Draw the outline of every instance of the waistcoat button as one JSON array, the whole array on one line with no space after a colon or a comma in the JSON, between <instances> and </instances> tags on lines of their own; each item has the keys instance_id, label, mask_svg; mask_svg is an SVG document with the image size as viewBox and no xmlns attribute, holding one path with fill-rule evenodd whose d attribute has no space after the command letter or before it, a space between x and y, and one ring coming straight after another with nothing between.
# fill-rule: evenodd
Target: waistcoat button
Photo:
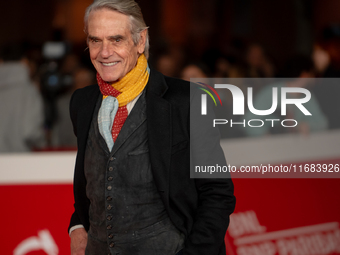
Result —
<instances>
[{"instance_id":1,"label":"waistcoat button","mask_svg":"<svg viewBox=\"0 0 340 255\"><path fill-rule=\"evenodd\" d=\"M111 221L112 219L112 215L108 215L107 218L108 221Z\"/></svg>"},{"instance_id":2,"label":"waistcoat button","mask_svg":"<svg viewBox=\"0 0 340 255\"><path fill-rule=\"evenodd\" d=\"M106 199L108 200L106 201L111 201L112 199L111 195L110 197L109 195Z\"/></svg>"},{"instance_id":3,"label":"waistcoat button","mask_svg":"<svg viewBox=\"0 0 340 255\"><path fill-rule=\"evenodd\" d=\"M107 207L107 210L111 210L112 208L111 204L110 206L109 204Z\"/></svg>"},{"instance_id":4,"label":"waistcoat button","mask_svg":"<svg viewBox=\"0 0 340 255\"><path fill-rule=\"evenodd\" d=\"M113 238L113 234L111 234L107 236L109 237L107 238L112 239Z\"/></svg>"},{"instance_id":5,"label":"waistcoat button","mask_svg":"<svg viewBox=\"0 0 340 255\"><path fill-rule=\"evenodd\" d=\"M111 175L109 178L108 176L108 181L112 181L113 179L113 177Z\"/></svg>"},{"instance_id":6,"label":"waistcoat button","mask_svg":"<svg viewBox=\"0 0 340 255\"><path fill-rule=\"evenodd\" d=\"M109 171L113 171L113 167L109 167Z\"/></svg>"},{"instance_id":7,"label":"waistcoat button","mask_svg":"<svg viewBox=\"0 0 340 255\"><path fill-rule=\"evenodd\" d=\"M115 244L112 242L108 245L112 248L112 246L113 248Z\"/></svg>"},{"instance_id":8,"label":"waistcoat button","mask_svg":"<svg viewBox=\"0 0 340 255\"><path fill-rule=\"evenodd\" d=\"M112 190L112 186L108 186L107 189L107 190L111 191L109 190Z\"/></svg>"},{"instance_id":9,"label":"waistcoat button","mask_svg":"<svg viewBox=\"0 0 340 255\"><path fill-rule=\"evenodd\" d=\"M107 230L111 230L112 229L112 225L108 225L107 228Z\"/></svg>"}]
</instances>

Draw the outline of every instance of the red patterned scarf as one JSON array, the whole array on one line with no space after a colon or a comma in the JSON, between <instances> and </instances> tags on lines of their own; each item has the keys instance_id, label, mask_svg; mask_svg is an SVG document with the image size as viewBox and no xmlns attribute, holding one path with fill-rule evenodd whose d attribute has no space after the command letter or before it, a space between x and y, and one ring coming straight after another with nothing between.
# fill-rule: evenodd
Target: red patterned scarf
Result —
<instances>
[{"instance_id":1,"label":"red patterned scarf","mask_svg":"<svg viewBox=\"0 0 340 255\"><path fill-rule=\"evenodd\" d=\"M149 70L146 58L143 53L138 59L136 66L127 74L120 80L112 84L105 82L100 76L97 72L97 81L104 100L107 96L111 96L117 98L119 106L113 122L111 133L112 135L113 142L115 142L122 127L123 126L128 115L128 111L126 105L139 95L143 90L147 83L149 78Z\"/></svg>"}]
</instances>

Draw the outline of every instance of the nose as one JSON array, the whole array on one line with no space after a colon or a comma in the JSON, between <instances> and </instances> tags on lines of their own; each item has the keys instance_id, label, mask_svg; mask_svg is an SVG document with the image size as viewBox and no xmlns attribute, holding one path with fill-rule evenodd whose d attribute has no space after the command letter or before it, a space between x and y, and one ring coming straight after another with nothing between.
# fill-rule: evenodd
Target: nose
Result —
<instances>
[{"instance_id":1,"label":"nose","mask_svg":"<svg viewBox=\"0 0 340 255\"><path fill-rule=\"evenodd\" d=\"M100 53L102 58L109 58L113 53L113 47L110 43L109 41L104 40L102 44L102 47Z\"/></svg>"}]
</instances>

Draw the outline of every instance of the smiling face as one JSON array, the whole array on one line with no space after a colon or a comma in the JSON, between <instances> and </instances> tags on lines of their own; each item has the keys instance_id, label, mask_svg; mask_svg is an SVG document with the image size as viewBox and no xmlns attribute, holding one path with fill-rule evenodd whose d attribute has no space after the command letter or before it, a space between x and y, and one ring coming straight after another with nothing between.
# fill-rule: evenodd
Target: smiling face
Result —
<instances>
[{"instance_id":1,"label":"smiling face","mask_svg":"<svg viewBox=\"0 0 340 255\"><path fill-rule=\"evenodd\" d=\"M146 30L141 32L140 41L135 45L132 39L131 32L131 24L128 16L118 12L107 9L100 9L91 12L88 21L88 44L90 53L90 57L93 65L104 81L109 82L117 81L121 79L131 70L135 67L138 58L144 51L146 34Z\"/></svg>"}]
</instances>

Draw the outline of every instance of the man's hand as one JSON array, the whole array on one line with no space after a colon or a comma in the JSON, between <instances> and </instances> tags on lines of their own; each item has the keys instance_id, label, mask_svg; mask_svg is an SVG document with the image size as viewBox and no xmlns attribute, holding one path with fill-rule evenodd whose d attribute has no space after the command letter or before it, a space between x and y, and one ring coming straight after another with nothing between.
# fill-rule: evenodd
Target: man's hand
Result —
<instances>
[{"instance_id":1,"label":"man's hand","mask_svg":"<svg viewBox=\"0 0 340 255\"><path fill-rule=\"evenodd\" d=\"M72 231L70 236L71 238L71 255L85 255L85 251L87 244L87 233L84 228L79 228Z\"/></svg>"}]
</instances>

